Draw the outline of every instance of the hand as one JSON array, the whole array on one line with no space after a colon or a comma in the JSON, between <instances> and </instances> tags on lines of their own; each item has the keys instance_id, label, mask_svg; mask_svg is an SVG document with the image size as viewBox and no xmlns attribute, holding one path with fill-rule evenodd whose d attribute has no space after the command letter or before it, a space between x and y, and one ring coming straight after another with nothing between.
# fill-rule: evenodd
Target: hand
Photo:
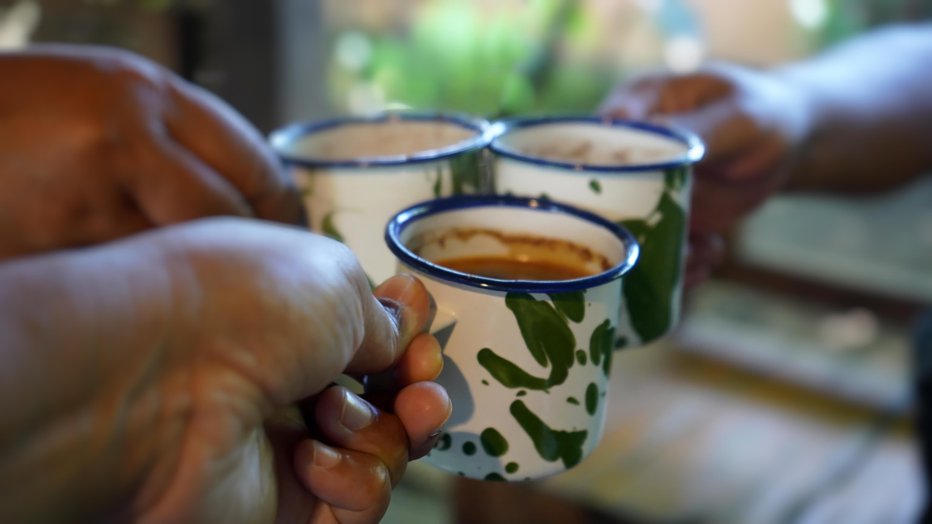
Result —
<instances>
[{"instance_id":1,"label":"hand","mask_svg":"<svg viewBox=\"0 0 932 524\"><path fill-rule=\"evenodd\" d=\"M777 74L757 72L733 66L719 65L697 73L680 76L657 74L642 77L622 85L609 96L600 111L611 117L660 120L695 131L706 142L706 157L696 166L691 211L690 254L687 271L687 285L695 284L707 274L710 266L722 258L722 234L731 230L736 223L765 200L780 187L792 169L804 142L808 116L803 100L790 83Z\"/></svg>"},{"instance_id":2,"label":"hand","mask_svg":"<svg viewBox=\"0 0 932 524\"><path fill-rule=\"evenodd\" d=\"M88 46L37 46L22 52L0 54L0 162L0 258L75 246L92 245L150 228L211 215L253 216L290 223L301 221L300 201L292 185L255 129L221 100L151 62L127 52Z\"/></svg>"},{"instance_id":3,"label":"hand","mask_svg":"<svg viewBox=\"0 0 932 524\"><path fill-rule=\"evenodd\" d=\"M141 522L376 522L387 508L391 486L399 481L409 460L426 454L451 408L444 390L430 381L438 376L442 363L438 342L425 332L431 313L429 296L419 281L409 276L392 277L372 293L354 257L339 243L297 231L236 223L236 244L223 239L227 222L212 221L187 227L183 251L196 275L177 311L190 313L192 331L174 328L179 337L170 345L189 350L184 366L191 373L162 394L164 398L191 398L190 415L174 420L177 446L161 453L166 459L149 478L150 493L137 501ZM359 376L389 369L394 380L388 402L380 409L340 387L326 388L340 371ZM308 428L291 406L301 399L315 424Z\"/></svg>"},{"instance_id":4,"label":"hand","mask_svg":"<svg viewBox=\"0 0 932 524\"><path fill-rule=\"evenodd\" d=\"M375 522L386 509L391 487L401 479L408 461L427 453L451 410L445 391L433 382L443 365L437 340L424 332L432 312L426 289L412 276L395 276L373 291L353 254L342 244L301 230L247 220L226 218L199 220L138 235L95 248L21 258L0 265L0 344L4 352L0 407L0 522L100 521L265 523L278 522ZM367 382L368 402L330 384L344 372Z\"/></svg>"}]
</instances>

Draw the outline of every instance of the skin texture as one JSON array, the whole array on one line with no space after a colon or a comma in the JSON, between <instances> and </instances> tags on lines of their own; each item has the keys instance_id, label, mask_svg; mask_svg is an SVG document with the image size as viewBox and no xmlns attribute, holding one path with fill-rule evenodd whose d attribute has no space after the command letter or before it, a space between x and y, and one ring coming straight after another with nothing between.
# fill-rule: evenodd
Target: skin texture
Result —
<instances>
[{"instance_id":1,"label":"skin texture","mask_svg":"<svg viewBox=\"0 0 932 524\"><path fill-rule=\"evenodd\" d=\"M932 73L926 65L932 60L932 24L890 27L871 33L811 59L764 72L729 64L713 64L695 73L680 75L652 72L622 84L605 101L600 109L605 115L639 119L655 119L692 129L706 142L707 155L697 167L691 213L690 256L686 285L699 283L722 256L722 236L777 191L827 192L852 195L876 193L902 184L932 168L932 149L927 138L932 135Z\"/></svg>"},{"instance_id":2,"label":"skin texture","mask_svg":"<svg viewBox=\"0 0 932 524\"><path fill-rule=\"evenodd\" d=\"M451 410L444 391L431 381L441 371L437 342L422 333L430 317L429 297L420 282L409 276L392 277L373 294L353 255L342 244L299 230L238 219L209 219L159 230L97 248L22 259L0 265L0 341L4 362L0 387L0 520L5 522L110 521L167 522L374 522L386 511L391 486L400 479L409 460L424 453ZM330 383L342 371L359 376L388 369L398 370L379 392L388 409L380 409ZM313 422L308 429L295 407L299 401ZM42 482L21 482L41 470ZM387 309L376 297L393 304Z\"/></svg>"},{"instance_id":3,"label":"skin texture","mask_svg":"<svg viewBox=\"0 0 932 524\"><path fill-rule=\"evenodd\" d=\"M0 153L0 177L5 189L0 194L0 258L64 247L92 245L158 226L214 215L254 216L289 223L301 221L300 200L256 130L221 100L157 65L126 52L103 48L67 46L38 46L22 52L0 53Z\"/></svg>"},{"instance_id":4,"label":"skin texture","mask_svg":"<svg viewBox=\"0 0 932 524\"><path fill-rule=\"evenodd\" d=\"M111 49L76 46L42 46L0 56L0 285L0 522L377 522L387 507L392 486L403 476L407 462L426 454L451 410L446 392L433 382L443 363L435 339L423 332L432 314L428 293L412 276L393 277L373 293L354 256L342 245L307 232L269 222L300 224L304 215L297 193L258 133L243 118L217 98L138 56ZM343 374L378 383L361 398L331 384Z\"/></svg>"}]
</instances>

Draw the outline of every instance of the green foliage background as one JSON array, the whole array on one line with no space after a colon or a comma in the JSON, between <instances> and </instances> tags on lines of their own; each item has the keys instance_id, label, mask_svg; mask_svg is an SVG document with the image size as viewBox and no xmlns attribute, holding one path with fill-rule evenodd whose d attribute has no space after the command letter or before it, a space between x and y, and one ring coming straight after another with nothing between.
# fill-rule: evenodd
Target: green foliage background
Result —
<instances>
[{"instance_id":1,"label":"green foliage background","mask_svg":"<svg viewBox=\"0 0 932 524\"><path fill-rule=\"evenodd\" d=\"M529 0L523 9L484 12L467 0L437 1L417 11L408 32L368 35L372 46L372 57L361 71L347 71L334 62L330 71L330 88L336 107L345 103L340 97L355 83L361 80L372 82L382 90L388 100L397 101L412 107L460 111L494 117L515 113L572 112L591 111L617 77L617 73L599 62L567 58L585 55L585 49L594 45L588 32L590 14L578 1L556 0Z\"/></svg>"},{"instance_id":2,"label":"green foliage background","mask_svg":"<svg viewBox=\"0 0 932 524\"><path fill-rule=\"evenodd\" d=\"M346 111L345 95L352 86L362 81L377 86L388 100L416 108L462 111L494 118L514 114L565 113L591 112L614 83L623 78L626 72L617 65L597 58L598 36L591 31L597 11L585 0L526 0L520 9L489 8L470 0L435 0L418 7L406 29L366 35L371 45L371 57L363 68L357 71L348 71L335 62L331 64L328 79L333 107ZM805 45L816 51L871 28L894 21L932 19L932 0L826 0L828 15L824 24L808 33Z\"/></svg>"}]
</instances>

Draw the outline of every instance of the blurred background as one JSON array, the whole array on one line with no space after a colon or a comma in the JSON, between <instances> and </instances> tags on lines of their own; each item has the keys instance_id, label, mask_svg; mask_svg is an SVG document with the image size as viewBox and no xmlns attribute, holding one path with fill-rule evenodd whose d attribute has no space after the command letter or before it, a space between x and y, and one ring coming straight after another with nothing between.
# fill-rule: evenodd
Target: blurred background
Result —
<instances>
[{"instance_id":1,"label":"blurred background","mask_svg":"<svg viewBox=\"0 0 932 524\"><path fill-rule=\"evenodd\" d=\"M890 523L913 522L925 495L913 433L912 348L921 312L932 306L932 179L927 177L896 192L859 200L796 196L775 198L729 236L729 257L720 272L688 296L686 314L676 334L649 347L628 350L616 358L604 445L577 469L545 481L519 485L459 481L416 463L397 491L385 523ZM457 110L490 117L519 114L592 112L614 83L645 69L693 70L706 61L724 59L765 68L798 59L871 28L898 21L930 19L932 0L291 0L245 1L195 0L0 0L0 48L15 48L35 41L110 44L140 52L221 95L265 133L285 122L398 107Z\"/></svg>"}]
</instances>

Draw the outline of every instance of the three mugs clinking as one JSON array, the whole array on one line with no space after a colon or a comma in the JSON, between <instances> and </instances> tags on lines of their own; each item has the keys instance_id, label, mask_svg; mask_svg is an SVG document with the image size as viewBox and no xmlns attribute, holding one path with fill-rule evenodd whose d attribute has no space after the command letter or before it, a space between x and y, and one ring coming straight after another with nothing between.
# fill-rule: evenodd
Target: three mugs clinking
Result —
<instances>
[{"instance_id":1,"label":"three mugs clinking","mask_svg":"<svg viewBox=\"0 0 932 524\"><path fill-rule=\"evenodd\" d=\"M270 141L303 192L312 229L348 244L375 283L401 270L421 277L439 309L432 330L444 346L444 370L438 380L450 393L454 410L440 441L426 461L459 475L490 480L523 480L544 477L572 467L588 455L601 438L612 351L619 348L646 344L670 332L679 318L692 166L703 155L703 144L690 132L656 124L585 116L522 118L492 123L463 115L404 112L290 125L274 132Z\"/></svg>"}]
</instances>

